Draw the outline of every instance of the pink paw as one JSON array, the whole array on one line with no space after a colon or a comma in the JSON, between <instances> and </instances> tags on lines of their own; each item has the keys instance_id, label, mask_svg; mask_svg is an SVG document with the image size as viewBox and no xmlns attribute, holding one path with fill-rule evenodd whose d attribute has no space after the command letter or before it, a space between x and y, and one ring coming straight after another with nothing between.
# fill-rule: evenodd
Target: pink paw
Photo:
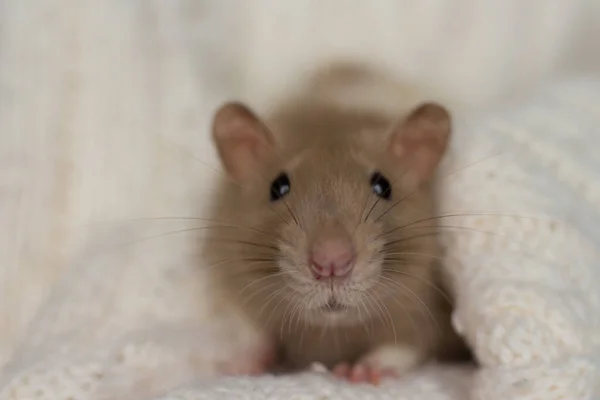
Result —
<instances>
[{"instance_id":1,"label":"pink paw","mask_svg":"<svg viewBox=\"0 0 600 400\"><path fill-rule=\"evenodd\" d=\"M393 369L381 369L364 363L360 363L353 365L346 363L340 363L334 367L332 372L334 376L343 379L345 379L353 383L369 383L375 385L380 384L383 379L390 378L398 378L399 374Z\"/></svg>"}]
</instances>

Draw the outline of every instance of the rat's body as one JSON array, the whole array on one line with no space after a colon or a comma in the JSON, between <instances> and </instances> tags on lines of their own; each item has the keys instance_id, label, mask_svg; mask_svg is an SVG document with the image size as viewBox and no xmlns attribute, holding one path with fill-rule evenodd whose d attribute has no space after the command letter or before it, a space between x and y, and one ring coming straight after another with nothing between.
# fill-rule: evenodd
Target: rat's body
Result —
<instances>
[{"instance_id":1,"label":"rat's body","mask_svg":"<svg viewBox=\"0 0 600 400\"><path fill-rule=\"evenodd\" d=\"M232 302L274 341L288 367L303 368L317 361L343 375L357 376L380 372L403 373L431 357L452 358L465 354L462 342L451 329L449 300L442 288L441 256L435 228L436 203L429 183L445 150L450 131L449 115L441 106L429 104L398 111L399 115L342 105L314 90L309 90L280 107L263 121L239 102L225 105L215 115L213 134L222 160L230 178L222 180L217 191L211 217L220 225L210 230L205 250L215 281ZM344 363L359 365L354 370Z\"/></svg>"}]
</instances>

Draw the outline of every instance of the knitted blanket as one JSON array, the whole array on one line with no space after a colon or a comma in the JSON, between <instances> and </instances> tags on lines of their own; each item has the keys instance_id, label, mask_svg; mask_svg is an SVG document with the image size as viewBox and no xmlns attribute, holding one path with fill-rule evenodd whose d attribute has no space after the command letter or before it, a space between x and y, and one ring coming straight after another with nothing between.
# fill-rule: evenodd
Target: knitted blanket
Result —
<instances>
[{"instance_id":1,"label":"knitted blanket","mask_svg":"<svg viewBox=\"0 0 600 400\"><path fill-rule=\"evenodd\" d=\"M211 189L211 172L217 165L205 131L213 106L224 94L194 83L204 79L182 55L189 50L179 39L175 13L167 2L38 0L35 12L27 2L0 2L2 75L0 205L2 222L1 347L0 399L379 399L591 399L600 398L600 273L598 247L600 236L600 160L595 149L600 143L600 78L572 78L505 106L457 116L451 154L442 171L444 241L448 250L445 263L452 276L457 299L454 327L466 337L482 366L478 368L432 365L378 387L346 384L317 369L292 376L220 377L215 372L221 363L244 362L244 351L254 339L235 318L216 314L197 253L201 219L205 196ZM249 87L249 97L260 90Z\"/></svg>"}]
</instances>

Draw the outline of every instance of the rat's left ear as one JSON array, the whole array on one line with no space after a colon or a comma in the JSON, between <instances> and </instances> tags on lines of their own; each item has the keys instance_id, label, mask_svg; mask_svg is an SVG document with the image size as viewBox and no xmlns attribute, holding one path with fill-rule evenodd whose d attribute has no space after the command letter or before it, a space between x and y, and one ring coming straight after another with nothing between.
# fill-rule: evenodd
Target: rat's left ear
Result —
<instances>
[{"instance_id":1,"label":"rat's left ear","mask_svg":"<svg viewBox=\"0 0 600 400\"><path fill-rule=\"evenodd\" d=\"M424 103L411 111L407 117L394 126L389 143L389 151L394 159L398 161L407 169L410 183L420 184L430 179L433 175L446 151L451 133L451 118L449 113L443 106L433 103Z\"/></svg>"}]
</instances>

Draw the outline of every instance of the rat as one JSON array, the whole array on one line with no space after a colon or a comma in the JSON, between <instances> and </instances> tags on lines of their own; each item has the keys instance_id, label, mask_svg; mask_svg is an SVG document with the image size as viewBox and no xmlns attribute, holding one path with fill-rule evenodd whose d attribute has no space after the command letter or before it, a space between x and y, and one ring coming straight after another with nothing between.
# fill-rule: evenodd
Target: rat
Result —
<instances>
[{"instance_id":1,"label":"rat","mask_svg":"<svg viewBox=\"0 0 600 400\"><path fill-rule=\"evenodd\" d=\"M207 233L204 249L211 281L231 304L260 330L278 357L257 356L256 360L275 360L284 370L302 370L318 362L338 377L355 382L378 382L384 378L406 374L429 360L464 360L471 356L462 339L451 327L452 303L442 267L443 251L439 243L436 217L435 175L451 140L452 124L450 112L439 103L424 100L415 104L400 98L396 112L342 100L353 94L345 89L369 82L369 72L356 67L338 66L316 75L311 84L262 116L242 101L226 101L213 113L212 138L224 171L212 199L210 215L215 224ZM334 87L344 93L336 99Z\"/></svg>"}]
</instances>

